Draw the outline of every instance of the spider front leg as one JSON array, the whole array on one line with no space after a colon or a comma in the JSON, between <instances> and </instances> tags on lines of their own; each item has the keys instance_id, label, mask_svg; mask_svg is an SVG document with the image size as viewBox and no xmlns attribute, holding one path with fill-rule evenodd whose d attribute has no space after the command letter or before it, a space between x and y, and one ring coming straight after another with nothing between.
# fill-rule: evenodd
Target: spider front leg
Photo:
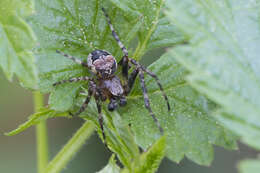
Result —
<instances>
[{"instance_id":1,"label":"spider front leg","mask_svg":"<svg viewBox=\"0 0 260 173\"><path fill-rule=\"evenodd\" d=\"M128 52L126 48L120 40L119 37L115 31L115 30L107 13L103 7L102 10L106 18L108 23L113 36L117 42L119 46L122 50L125 56L128 57Z\"/></svg>"},{"instance_id":2,"label":"spider front leg","mask_svg":"<svg viewBox=\"0 0 260 173\"><path fill-rule=\"evenodd\" d=\"M103 7L102 10L105 16L108 23L113 36L117 42L117 43L123 52L124 56L122 58L119 63L120 64L122 65L122 74L126 81L127 79L128 81L128 72L129 68L128 63L129 62L128 57L128 52L126 48L115 31L115 30L107 13Z\"/></svg>"},{"instance_id":3,"label":"spider front leg","mask_svg":"<svg viewBox=\"0 0 260 173\"><path fill-rule=\"evenodd\" d=\"M87 63L83 62L83 61L72 56L64 53L58 50L56 50L56 52L64 56L64 57L68 57L66 58L70 59L76 63L86 67L88 67Z\"/></svg>"}]
</instances>

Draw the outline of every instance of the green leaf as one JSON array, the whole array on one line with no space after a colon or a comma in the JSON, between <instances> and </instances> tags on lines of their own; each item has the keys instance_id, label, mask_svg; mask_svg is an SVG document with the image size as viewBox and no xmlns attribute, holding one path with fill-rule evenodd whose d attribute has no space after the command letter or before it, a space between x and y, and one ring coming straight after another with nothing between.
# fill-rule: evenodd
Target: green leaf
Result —
<instances>
[{"instance_id":1,"label":"green leaf","mask_svg":"<svg viewBox=\"0 0 260 173\"><path fill-rule=\"evenodd\" d=\"M170 0L166 2L169 9L167 13L169 17L190 39L189 44L184 46L179 46L171 51L172 55L192 73L188 77L189 83L195 88L223 107L217 113L216 117L219 121L236 134L242 137L242 141L247 144L256 148L260 149L260 140L256 140L260 138L260 71L259 50L258 46L260 42L259 17L259 1L236 0L202 1L194 1L188 0L184 1L174 0Z\"/></svg>"},{"instance_id":2,"label":"green leaf","mask_svg":"<svg viewBox=\"0 0 260 173\"><path fill-rule=\"evenodd\" d=\"M147 173L151 173L155 172L158 168L162 159L163 159L165 152L166 143L165 136L162 137L157 141L146 151L141 155L139 151L138 146L135 142L132 134L130 129L127 125L121 118L117 112L113 112L109 114L106 110L105 112L104 120L105 124L106 141L110 150L116 153L118 158L123 164L125 168L124 168L123 172ZM83 116L95 122L97 126L99 126L95 116L96 112L92 112L87 116ZM102 133L100 129L98 129L98 133L102 139ZM91 107L95 105L90 105Z\"/></svg>"},{"instance_id":3,"label":"green leaf","mask_svg":"<svg viewBox=\"0 0 260 173\"><path fill-rule=\"evenodd\" d=\"M105 113L104 111L105 127L106 141L107 141L109 149L117 154L118 159L119 159L128 170L132 171L133 169L132 164L139 161L140 154L139 153L138 145L135 143L134 138L129 128L125 122L123 122L120 116L117 112L110 113L109 115L107 111ZM92 116L92 120L96 122L97 127L99 127L99 125L97 121L96 110L95 112L88 116L88 118ZM100 129L98 131L100 136L102 136L102 133Z\"/></svg>"},{"instance_id":4,"label":"green leaf","mask_svg":"<svg viewBox=\"0 0 260 173\"><path fill-rule=\"evenodd\" d=\"M148 151L146 151L141 155L137 155L138 159L135 159L139 161L137 162L132 162L131 167L131 169L124 168L121 172L122 173L127 173L131 172L138 173L155 173L158 168L164 156L165 152L165 146L166 141L165 136L163 136L154 144L150 147ZM97 173L119 173L120 171L119 167L116 164L114 159L114 155L111 156L113 157L111 157L108 165L99 172Z\"/></svg>"},{"instance_id":5,"label":"green leaf","mask_svg":"<svg viewBox=\"0 0 260 173\"><path fill-rule=\"evenodd\" d=\"M258 159L259 160L247 159L249 160L244 160L241 162L240 162L238 166L240 173L258 173L260 169L260 160Z\"/></svg>"},{"instance_id":6,"label":"green leaf","mask_svg":"<svg viewBox=\"0 0 260 173\"><path fill-rule=\"evenodd\" d=\"M114 7L109 3L102 3L94 0L86 2L81 0L72 3L61 1L37 1L36 6L37 14L32 19L34 29L39 38L40 44L37 55L38 55L38 65L40 73L40 87L41 91L46 92L52 91L50 103L53 109L63 110L67 110L72 107L72 102L67 99L62 99L65 104L55 102L61 99L69 89L65 91L64 87L71 84L66 84L53 90L52 84L57 81L83 75L88 75L88 72L79 66L67 59L55 53L56 48L78 57L82 57L86 58L89 53L95 49L104 49L112 53L119 60L122 56L122 52L113 37L102 12L100 7L105 7L111 18L116 30L122 41L127 47L136 35L141 26L150 18L154 18L154 14L146 18L139 16L134 19L124 15L124 12ZM146 33L138 32L142 35ZM72 95L76 92L68 94L68 95ZM145 29L149 29L148 25Z\"/></svg>"},{"instance_id":7,"label":"green leaf","mask_svg":"<svg viewBox=\"0 0 260 173\"><path fill-rule=\"evenodd\" d=\"M136 164L134 171L132 172L139 173L152 173L156 172L165 154L166 140L165 136L163 136L154 144L145 152L141 155L140 161L137 166Z\"/></svg>"},{"instance_id":8,"label":"green leaf","mask_svg":"<svg viewBox=\"0 0 260 173\"><path fill-rule=\"evenodd\" d=\"M37 54L38 60L37 62L40 73L40 89L43 93L52 91L52 95L50 103L54 109L62 110L68 110L72 106L71 102L66 99L62 100L69 103L59 104L62 106L55 106L57 98L62 98L63 87L57 88L53 91L52 84L59 80L61 80L88 74L87 70L82 68L69 60L56 53L55 50L57 49L86 60L87 55L95 49L104 49L110 52L119 60L122 56L122 52L112 36L101 9L102 6L107 10L117 33L124 44L129 50L131 55L138 59L149 49L164 46L172 45L185 40L167 20L163 15L159 18L160 7L162 6L162 1L158 0L151 3L147 0L143 1L129 1L130 5L138 7L133 11L126 11L122 8L114 8L125 2L124 0L113 4L106 2L102 3L98 1L91 0L87 2L79 0L72 3L60 0L61 1L36 1L36 14L32 19L33 28L37 34L40 44ZM139 41L138 50L133 53L130 44L132 40L137 37ZM62 86L70 85L69 83ZM169 37L172 33L173 37Z\"/></svg>"},{"instance_id":9,"label":"green leaf","mask_svg":"<svg viewBox=\"0 0 260 173\"><path fill-rule=\"evenodd\" d=\"M146 81L153 110L160 123L163 127L167 136L167 140L166 155L172 160L178 162L185 156L199 164L208 165L213 160L213 150L212 143L230 149L236 149L235 137L228 131L219 124L216 121L213 117L208 116L215 107L215 105L210 102L204 97L200 95L185 82L184 77L187 71L177 63L175 61L170 54L166 54L148 68L157 74L163 85L169 98L170 103L172 106L172 111L168 113L166 104L154 80L148 77ZM134 90L128 98L128 103L125 107L118 110L123 119L126 123L131 124L131 129L134 134L136 142L144 149L146 149L159 138L160 134L155 123L145 108L141 90L137 80ZM96 109L90 112L91 107L90 105L87 115L97 117L97 113ZM111 117L117 117L114 113L110 114Z\"/></svg>"},{"instance_id":10,"label":"green leaf","mask_svg":"<svg viewBox=\"0 0 260 173\"><path fill-rule=\"evenodd\" d=\"M31 51L35 44L36 39L34 34L32 30L29 25L25 22L24 17L32 14L33 10L33 4L32 0L16 1L18 0L1 0L0 5L0 50L1 54L0 59L0 66L9 80L12 80L14 74L18 77L20 81L23 86L31 88L35 88L36 86L37 77L34 57Z\"/></svg>"},{"instance_id":11,"label":"green leaf","mask_svg":"<svg viewBox=\"0 0 260 173\"><path fill-rule=\"evenodd\" d=\"M184 77L187 73L187 71L175 61L171 54L165 54L148 68L156 74L157 74L162 83L169 98L170 104L172 108L171 112L168 112L166 104L154 80L147 76L146 77L146 81L152 108L161 125L162 125L167 135L167 139L166 156L172 160L178 162L185 156L199 164L209 165L213 158L213 148L212 143L227 148L232 149L236 149L235 137L228 131L218 124L214 118L209 115L216 106L210 102L190 87L185 81ZM137 82L132 94L128 98L128 103L126 107L120 110L121 114L126 121L130 123L136 137L137 143L144 148L146 148L159 136L159 132L154 122L143 105L144 105L143 97L138 83Z\"/></svg>"},{"instance_id":12,"label":"green leaf","mask_svg":"<svg viewBox=\"0 0 260 173\"><path fill-rule=\"evenodd\" d=\"M101 171L97 172L98 173L120 173L120 169L116 164L115 158L114 160L115 155L112 155L107 166L102 169Z\"/></svg>"},{"instance_id":13,"label":"green leaf","mask_svg":"<svg viewBox=\"0 0 260 173\"><path fill-rule=\"evenodd\" d=\"M164 47L171 46L179 44L185 43L187 39L178 29L177 27L170 22L168 18L161 14L155 30L151 36L146 51L149 50L160 47Z\"/></svg>"},{"instance_id":14,"label":"green leaf","mask_svg":"<svg viewBox=\"0 0 260 173\"><path fill-rule=\"evenodd\" d=\"M56 48L60 50L85 60L88 54L95 49L104 49L110 52L119 60L122 56L122 52L113 38L100 7L105 7L120 38L129 50L132 57L139 59L146 53L149 48L155 48L164 45L170 45L183 42L185 37L178 32L170 35L180 35L180 40L173 40L169 37L170 41L164 40L168 36L166 27L173 28L161 12L163 1L120 1L118 4L113 0L113 4L108 1L104 2L91 0L87 1L80 0L74 1L49 1L36 1L36 14L31 20L34 29L39 39L39 48L37 49L38 65L40 73L40 91L45 92L51 92L50 102L50 109L58 111L77 111L86 96L81 92L86 90L87 82L79 82L74 84L68 83L54 88L52 84L58 81L79 76L90 75L86 69L64 57L55 53ZM192 89L185 81L184 76L188 73L167 53L148 68L157 74L163 85L169 98L172 108L171 113L167 111L166 104L154 80L146 75L146 82L153 111L164 129L166 136L166 155L172 160L178 162L185 156L199 164L208 165L213 158L213 144L232 149L236 148L235 137L217 123L213 117L207 116L216 106ZM160 134L154 122L145 108L139 81L136 81L135 87L129 96L127 106L118 110L120 116L117 112L107 113L106 108L102 109L105 116L105 130L108 140L108 146L120 156L120 160L126 167L130 169L130 160L137 155L137 147L134 141L146 151L156 140L160 138ZM94 122L100 131L95 105L92 101L86 112L81 116L90 119ZM138 45L134 52L131 43L137 37ZM122 116L123 123L117 123L118 118ZM130 8L124 10L124 5ZM125 124L131 124L130 129Z\"/></svg>"},{"instance_id":15,"label":"green leaf","mask_svg":"<svg viewBox=\"0 0 260 173\"><path fill-rule=\"evenodd\" d=\"M21 132L34 125L35 125L44 120L48 120L46 119L51 118L57 117L64 116L68 115L65 113L58 113L57 111L51 110L48 108L41 108L38 112L30 116L26 122L22 124L16 129L11 131L12 132L5 133L5 135L10 136L15 135Z\"/></svg>"}]
</instances>

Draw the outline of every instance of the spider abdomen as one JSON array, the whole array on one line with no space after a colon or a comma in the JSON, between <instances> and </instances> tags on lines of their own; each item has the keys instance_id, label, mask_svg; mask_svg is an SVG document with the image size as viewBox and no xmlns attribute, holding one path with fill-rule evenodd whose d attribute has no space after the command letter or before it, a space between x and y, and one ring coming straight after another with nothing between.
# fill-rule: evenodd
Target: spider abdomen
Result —
<instances>
[{"instance_id":1,"label":"spider abdomen","mask_svg":"<svg viewBox=\"0 0 260 173\"><path fill-rule=\"evenodd\" d=\"M112 76L117 69L117 64L115 59L111 54L106 51L102 50L95 50L88 55L88 60L87 58L88 65L93 73L98 74L99 77L102 78L108 78Z\"/></svg>"},{"instance_id":2,"label":"spider abdomen","mask_svg":"<svg viewBox=\"0 0 260 173\"><path fill-rule=\"evenodd\" d=\"M114 97L121 97L124 93L124 91L121 83L120 80L117 76L113 76L113 77L102 81L102 84L101 82L100 86L107 94L108 99L109 98Z\"/></svg>"}]
</instances>

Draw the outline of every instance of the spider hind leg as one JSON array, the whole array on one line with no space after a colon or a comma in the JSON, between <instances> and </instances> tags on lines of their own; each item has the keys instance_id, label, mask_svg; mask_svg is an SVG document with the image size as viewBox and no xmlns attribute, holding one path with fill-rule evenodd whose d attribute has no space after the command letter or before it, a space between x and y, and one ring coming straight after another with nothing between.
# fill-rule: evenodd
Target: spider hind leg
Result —
<instances>
[{"instance_id":1,"label":"spider hind leg","mask_svg":"<svg viewBox=\"0 0 260 173\"><path fill-rule=\"evenodd\" d=\"M163 134L163 129L160 124L158 120L154 114L151 108L149 98L147 92L147 90L144 79L144 74L142 70L140 70L139 74L141 87L143 92L144 101L146 109L147 109L155 122L160 131L161 134Z\"/></svg>"},{"instance_id":2,"label":"spider hind leg","mask_svg":"<svg viewBox=\"0 0 260 173\"><path fill-rule=\"evenodd\" d=\"M157 76L158 75L156 75L150 71L144 68L143 70L149 75L154 78L157 84L158 85L161 92L162 93L167 105L168 110L169 112L171 108L170 107L169 101L167 96L164 91L162 86Z\"/></svg>"}]
</instances>

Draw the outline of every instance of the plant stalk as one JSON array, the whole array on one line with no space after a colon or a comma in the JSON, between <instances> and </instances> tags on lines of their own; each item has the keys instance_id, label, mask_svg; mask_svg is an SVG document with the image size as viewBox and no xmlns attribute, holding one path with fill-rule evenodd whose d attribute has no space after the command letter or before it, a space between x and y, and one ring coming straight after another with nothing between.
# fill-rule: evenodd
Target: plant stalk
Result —
<instances>
[{"instance_id":1,"label":"plant stalk","mask_svg":"<svg viewBox=\"0 0 260 173\"><path fill-rule=\"evenodd\" d=\"M92 122L88 121L81 126L81 127L73 136L67 143L54 158L48 165L44 173L59 173L67 164L85 143L86 141L93 133L95 129L95 125Z\"/></svg>"},{"instance_id":2,"label":"plant stalk","mask_svg":"<svg viewBox=\"0 0 260 173\"><path fill-rule=\"evenodd\" d=\"M41 121L40 123L36 125L36 131L37 149L37 157L38 173L44 173L48 163L48 143L47 134L46 121ZM44 106L44 99L43 95L39 92L34 92L34 111L37 112L40 108Z\"/></svg>"}]
</instances>

